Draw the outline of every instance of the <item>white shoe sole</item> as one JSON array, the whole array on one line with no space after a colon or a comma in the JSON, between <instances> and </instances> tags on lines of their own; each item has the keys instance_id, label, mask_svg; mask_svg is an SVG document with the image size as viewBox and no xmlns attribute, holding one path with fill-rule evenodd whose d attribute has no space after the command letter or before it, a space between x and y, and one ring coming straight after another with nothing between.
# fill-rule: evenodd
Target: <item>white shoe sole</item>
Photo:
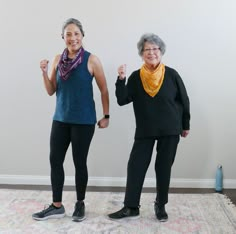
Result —
<instances>
[{"instance_id":1,"label":"white shoe sole","mask_svg":"<svg viewBox=\"0 0 236 234\"><path fill-rule=\"evenodd\" d=\"M73 217L72 216L72 221L76 222L80 222L86 219L85 215L83 218Z\"/></svg>"},{"instance_id":2,"label":"white shoe sole","mask_svg":"<svg viewBox=\"0 0 236 234\"><path fill-rule=\"evenodd\" d=\"M66 214L65 213L63 214L58 214L52 215L42 218L40 218L32 216L33 219L38 221L42 221L50 219L59 219L65 217Z\"/></svg>"},{"instance_id":3,"label":"white shoe sole","mask_svg":"<svg viewBox=\"0 0 236 234\"><path fill-rule=\"evenodd\" d=\"M140 215L136 215L138 216L130 216L116 219L114 218L110 218L108 215L109 219L110 219L114 221L125 220L135 220L140 218Z\"/></svg>"}]
</instances>

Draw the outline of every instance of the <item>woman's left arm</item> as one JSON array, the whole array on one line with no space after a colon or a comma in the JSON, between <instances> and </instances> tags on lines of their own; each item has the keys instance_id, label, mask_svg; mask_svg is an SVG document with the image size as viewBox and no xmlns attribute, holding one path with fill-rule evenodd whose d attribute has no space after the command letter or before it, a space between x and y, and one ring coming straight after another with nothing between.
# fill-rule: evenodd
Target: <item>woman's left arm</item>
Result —
<instances>
[{"instance_id":1,"label":"woman's left arm","mask_svg":"<svg viewBox=\"0 0 236 234\"><path fill-rule=\"evenodd\" d=\"M108 127L109 123L109 94L108 90L105 76L102 65L99 59L94 55L90 55L88 64L88 68L90 72L95 78L96 82L101 93L101 98L103 110L104 117L98 121L98 124L99 128L104 128Z\"/></svg>"},{"instance_id":2,"label":"woman's left arm","mask_svg":"<svg viewBox=\"0 0 236 234\"><path fill-rule=\"evenodd\" d=\"M185 137L189 134L190 124L190 104L188 95L184 84L182 79L176 71L176 76L178 89L181 103L182 103L183 110L182 121L183 132L182 132L181 136Z\"/></svg>"}]
</instances>

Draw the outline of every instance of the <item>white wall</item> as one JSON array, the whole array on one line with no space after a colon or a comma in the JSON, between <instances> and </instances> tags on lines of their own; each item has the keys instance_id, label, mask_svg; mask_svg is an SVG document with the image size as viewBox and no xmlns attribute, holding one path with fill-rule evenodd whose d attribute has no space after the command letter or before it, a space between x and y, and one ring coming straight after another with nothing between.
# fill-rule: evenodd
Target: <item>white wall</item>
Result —
<instances>
[{"instance_id":1,"label":"white wall","mask_svg":"<svg viewBox=\"0 0 236 234\"><path fill-rule=\"evenodd\" d=\"M97 55L102 61L106 75L110 93L111 114L110 127L105 130L97 129L92 144L88 161L90 180L90 185L125 185L126 167L133 141L134 129L134 121L132 105L121 107L117 105L114 93L118 65L126 62L129 74L143 64L137 53L136 44L142 34L146 32L152 32L157 34L167 43L167 51L162 61L167 65L175 68L183 78L191 101L191 132L188 138L181 140L172 174L172 186L209 187L214 186L214 179L216 167L219 163L223 165L225 187L236 187L236 175L235 171L236 159L236 126L235 121L236 113L235 109L236 97L235 87L236 21L236 2L232 0L180 0L176 1L168 0L102 0L98 1L88 0L84 1L80 0L42 0L38 1L26 0L1 0L0 17L1 40L0 49L1 53L0 106L0 183L49 183L49 164L48 160L50 127L55 106L55 97L49 97L44 89L38 62L44 58L51 59L64 48L64 43L60 37L62 24L67 18L74 17L81 21L85 30L84 44L86 49ZM69 149L65 164L67 178L66 183L73 184L74 172L71 153ZM94 88L98 118L102 116L99 92L94 82ZM153 159L152 164L148 170L146 182L154 186L154 178Z\"/></svg>"}]
</instances>

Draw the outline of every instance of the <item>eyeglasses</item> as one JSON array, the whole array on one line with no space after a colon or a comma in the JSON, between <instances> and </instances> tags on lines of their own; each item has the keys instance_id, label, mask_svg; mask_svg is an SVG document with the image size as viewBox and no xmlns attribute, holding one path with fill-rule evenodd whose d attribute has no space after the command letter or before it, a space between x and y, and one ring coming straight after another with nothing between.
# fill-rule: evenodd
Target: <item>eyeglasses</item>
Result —
<instances>
[{"instance_id":1,"label":"eyeglasses","mask_svg":"<svg viewBox=\"0 0 236 234\"><path fill-rule=\"evenodd\" d=\"M160 51L160 48L146 48L148 49L143 49L143 52L148 53L150 53L152 50L155 54L159 49Z\"/></svg>"}]
</instances>

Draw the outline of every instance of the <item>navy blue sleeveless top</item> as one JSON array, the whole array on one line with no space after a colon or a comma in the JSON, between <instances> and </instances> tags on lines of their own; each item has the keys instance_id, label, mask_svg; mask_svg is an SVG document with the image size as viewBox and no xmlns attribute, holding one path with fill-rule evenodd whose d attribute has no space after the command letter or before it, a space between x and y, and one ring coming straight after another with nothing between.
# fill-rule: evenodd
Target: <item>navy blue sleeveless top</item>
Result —
<instances>
[{"instance_id":1,"label":"navy blue sleeveless top","mask_svg":"<svg viewBox=\"0 0 236 234\"><path fill-rule=\"evenodd\" d=\"M93 87L92 85L93 77L88 70L88 59L91 53L85 51L82 63L72 70L68 79L64 80L60 77L58 69L57 70L56 78L57 82L56 99L56 107L53 119L62 122L66 123L83 124L96 124L96 116L95 103L93 97Z\"/></svg>"}]
</instances>

